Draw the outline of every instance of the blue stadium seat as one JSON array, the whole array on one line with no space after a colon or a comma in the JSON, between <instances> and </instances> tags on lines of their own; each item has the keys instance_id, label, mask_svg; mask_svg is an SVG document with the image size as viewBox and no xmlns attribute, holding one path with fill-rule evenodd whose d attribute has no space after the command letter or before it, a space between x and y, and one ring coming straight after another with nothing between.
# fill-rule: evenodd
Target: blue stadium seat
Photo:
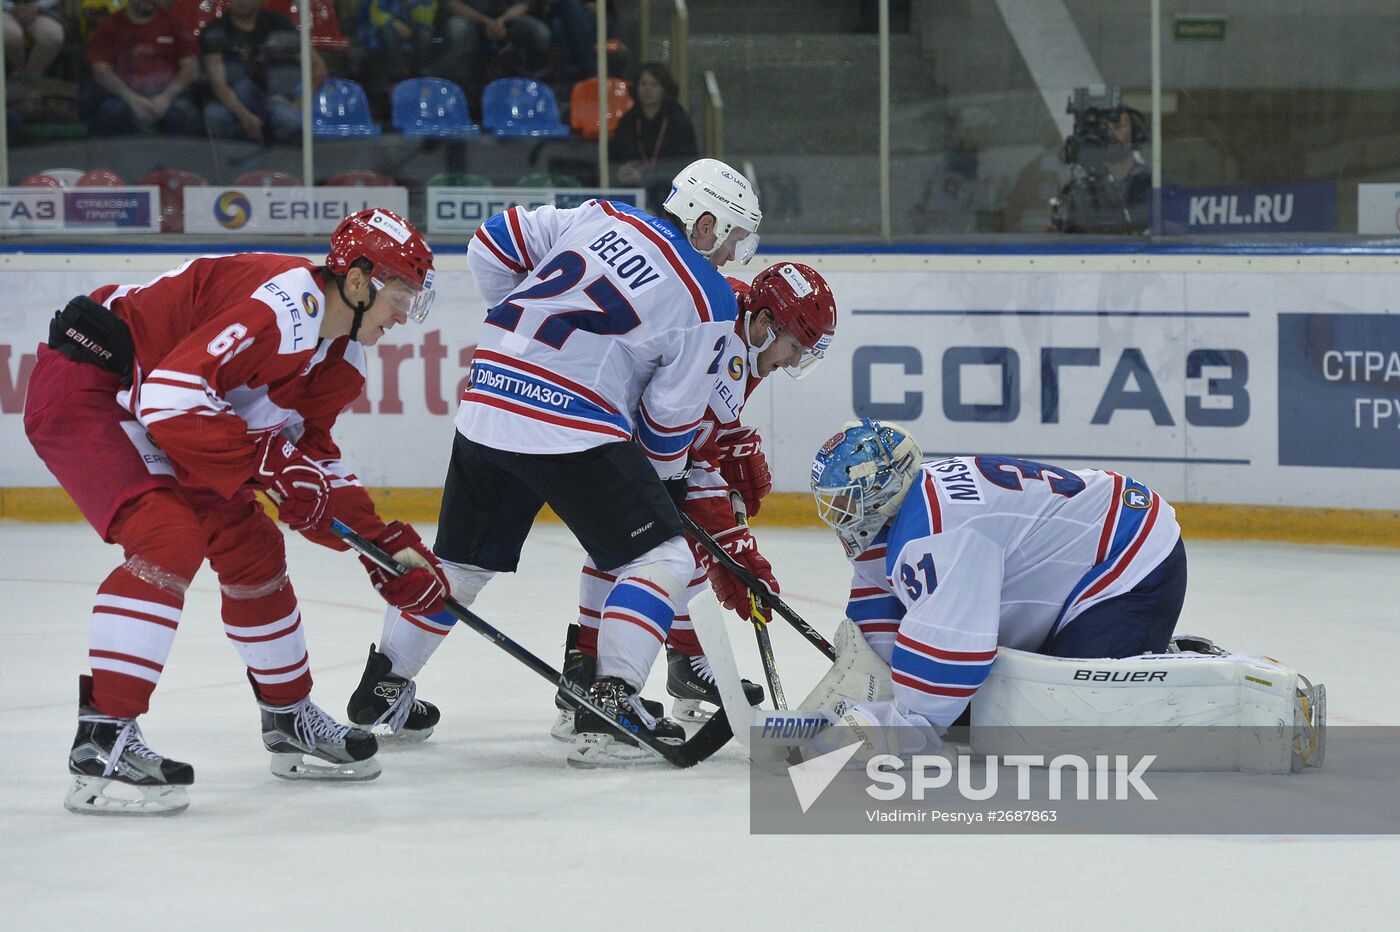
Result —
<instances>
[{"instance_id":1,"label":"blue stadium seat","mask_svg":"<svg viewBox=\"0 0 1400 932\"><path fill-rule=\"evenodd\" d=\"M380 127L372 121L368 102L364 90L358 83L340 78L328 78L321 87L313 103L313 138L359 138L378 137L381 133Z\"/></svg>"},{"instance_id":2,"label":"blue stadium seat","mask_svg":"<svg viewBox=\"0 0 1400 932\"><path fill-rule=\"evenodd\" d=\"M443 79L427 77L404 80L394 87L392 98L392 122L394 127L407 136L456 139L474 138L480 136L480 127L472 123L466 96L456 83Z\"/></svg>"},{"instance_id":3,"label":"blue stadium seat","mask_svg":"<svg viewBox=\"0 0 1400 932\"><path fill-rule=\"evenodd\" d=\"M483 98L483 124L499 137L566 138L571 134L569 128L560 121L557 102L549 87L533 80L516 78L504 78L492 82L486 87Z\"/></svg>"}]
</instances>

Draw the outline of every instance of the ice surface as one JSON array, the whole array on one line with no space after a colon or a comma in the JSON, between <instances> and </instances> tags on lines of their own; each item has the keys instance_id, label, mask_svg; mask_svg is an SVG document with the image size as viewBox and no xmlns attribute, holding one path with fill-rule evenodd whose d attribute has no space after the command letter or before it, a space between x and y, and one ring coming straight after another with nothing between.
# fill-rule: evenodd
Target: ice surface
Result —
<instances>
[{"instance_id":1,"label":"ice surface","mask_svg":"<svg viewBox=\"0 0 1400 932\"><path fill-rule=\"evenodd\" d=\"M143 729L154 748L197 767L189 812L171 819L105 819L70 815L61 805L92 593L121 555L82 525L0 524L0 704L10 759L0 796L0 929L363 929L532 929L883 928L902 922L940 931L961 920L993 928L1262 928L1270 924L1390 927L1400 906L1400 838L1017 836L754 837L748 831L747 765L735 743L692 771L580 772L564 766L565 748L546 734L554 714L549 687L469 630L455 631L419 679L420 695L443 707L444 721L426 745L381 752L383 776L364 785L291 784L271 777L240 659L221 633L215 577L206 568L190 590L185 619ZM1201 633L1231 648L1274 655L1328 686L1332 724L1400 724L1400 555L1393 551L1189 542L1191 581L1180 632ZM383 613L355 558L316 547L291 535L288 560L305 619L319 702L340 717ZM495 580L476 604L482 615L555 664L575 608L580 549L560 526L541 525L527 546L520 575ZM848 576L837 543L826 532L759 529L758 535L793 607L828 633L841 615ZM788 693L799 699L821 675L823 659L784 624L773 625L773 643ZM731 630L741 668L761 680L751 636L734 621ZM664 664L659 664L647 693L664 693Z\"/></svg>"}]
</instances>

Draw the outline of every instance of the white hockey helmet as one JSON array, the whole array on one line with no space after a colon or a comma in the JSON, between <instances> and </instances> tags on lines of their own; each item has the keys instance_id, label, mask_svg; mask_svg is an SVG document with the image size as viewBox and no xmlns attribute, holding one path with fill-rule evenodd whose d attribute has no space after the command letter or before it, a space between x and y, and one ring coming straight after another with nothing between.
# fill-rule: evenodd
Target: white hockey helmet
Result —
<instances>
[{"instance_id":1,"label":"white hockey helmet","mask_svg":"<svg viewBox=\"0 0 1400 932\"><path fill-rule=\"evenodd\" d=\"M749 181L738 171L716 159L703 158L693 162L674 177L671 191L663 203L663 208L682 222L687 236L691 235L695 223L707 212L715 217L716 246L701 253L708 257L725 242L735 227L746 232L734 246L734 259L742 264L748 262L756 252L759 238L757 233L762 216L755 191Z\"/></svg>"}]
</instances>

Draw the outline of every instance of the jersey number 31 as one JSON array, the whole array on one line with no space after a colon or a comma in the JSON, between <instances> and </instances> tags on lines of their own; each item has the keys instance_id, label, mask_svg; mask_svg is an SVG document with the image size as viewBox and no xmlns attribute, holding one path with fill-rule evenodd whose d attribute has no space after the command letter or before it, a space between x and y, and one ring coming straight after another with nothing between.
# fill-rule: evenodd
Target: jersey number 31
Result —
<instances>
[{"instance_id":1,"label":"jersey number 31","mask_svg":"<svg viewBox=\"0 0 1400 932\"><path fill-rule=\"evenodd\" d=\"M575 330L583 330L600 335L622 335L639 326L640 318L622 293L604 276L599 276L582 290L596 308L562 311L549 315L534 332L533 339L560 350ZM536 272L539 280L535 285L510 295L500 304L487 311L486 322L512 332L516 330L524 310L522 302L555 298L575 288L581 280L586 270L586 260L578 253L567 251L558 255Z\"/></svg>"}]
</instances>

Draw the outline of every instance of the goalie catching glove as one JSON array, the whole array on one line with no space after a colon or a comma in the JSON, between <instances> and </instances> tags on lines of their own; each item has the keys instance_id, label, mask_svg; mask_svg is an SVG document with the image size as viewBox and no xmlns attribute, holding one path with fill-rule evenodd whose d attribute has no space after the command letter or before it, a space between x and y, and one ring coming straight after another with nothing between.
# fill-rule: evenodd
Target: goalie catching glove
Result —
<instances>
[{"instance_id":1,"label":"goalie catching glove","mask_svg":"<svg viewBox=\"0 0 1400 932\"><path fill-rule=\"evenodd\" d=\"M686 500L684 509L687 515L731 557L751 574L771 594L777 595L780 590L769 562L762 556L747 526L737 522L726 498L722 495ZM695 547L697 563L706 572L716 597L725 608L735 611L743 620L751 620L749 586L721 564L705 549L697 543ZM771 610L759 603L765 621L771 620Z\"/></svg>"},{"instance_id":2,"label":"goalie catching glove","mask_svg":"<svg viewBox=\"0 0 1400 932\"><path fill-rule=\"evenodd\" d=\"M292 441L273 433L259 442L258 455L252 479L272 496L278 507L278 518L294 530L301 531L314 527L322 522L326 513L330 492L326 474L316 463L304 455Z\"/></svg>"},{"instance_id":3,"label":"goalie catching glove","mask_svg":"<svg viewBox=\"0 0 1400 932\"><path fill-rule=\"evenodd\" d=\"M448 589L440 562L426 546L412 526L395 520L386 526L384 530L367 538L409 570L402 575L394 576L365 557L360 558L375 588L388 603L406 613L422 615L431 615L443 611Z\"/></svg>"}]
</instances>

